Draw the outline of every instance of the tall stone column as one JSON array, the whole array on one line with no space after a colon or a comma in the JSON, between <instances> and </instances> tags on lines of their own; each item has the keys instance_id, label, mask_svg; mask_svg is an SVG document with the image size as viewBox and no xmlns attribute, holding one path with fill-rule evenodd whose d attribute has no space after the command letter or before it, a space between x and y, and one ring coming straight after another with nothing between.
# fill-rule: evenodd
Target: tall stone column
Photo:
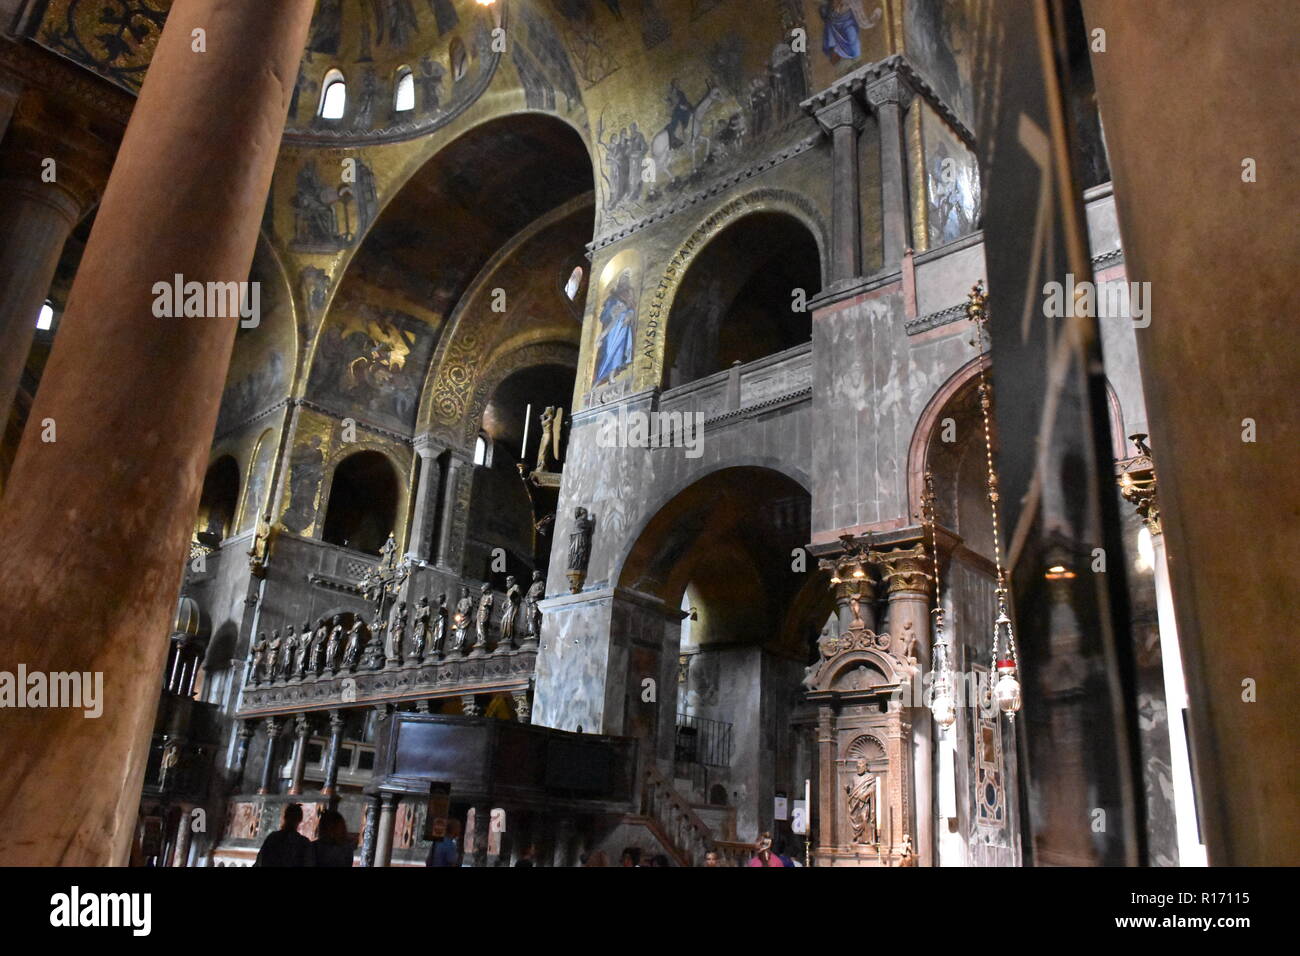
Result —
<instances>
[{"instance_id":1,"label":"tall stone column","mask_svg":"<svg viewBox=\"0 0 1300 956\"><path fill-rule=\"evenodd\" d=\"M19 99L0 157L0 206L7 210L0 231L0 420L8 417L35 334L38 314L50 290L66 239L100 193L112 162L113 145L90 133L85 119L58 108L37 91L28 91Z\"/></svg>"},{"instance_id":2,"label":"tall stone column","mask_svg":"<svg viewBox=\"0 0 1300 956\"><path fill-rule=\"evenodd\" d=\"M376 835L374 867L386 867L390 866L395 824L395 814L399 798L397 794L385 792L380 795L381 806Z\"/></svg>"},{"instance_id":3,"label":"tall stone column","mask_svg":"<svg viewBox=\"0 0 1300 956\"><path fill-rule=\"evenodd\" d=\"M931 565L926 549L917 547L886 553L882 566L882 577L887 589L887 615L891 651L906 664L912 658L919 675L924 675L929 667L930 597L931 577L927 570ZM912 705L910 723L912 728L911 753L914 774L913 791L915 798L915 830L906 822L906 833L912 837L918 865L931 866L934 859L932 724L929 712L914 692L910 699ZM923 683L914 680L913 690L922 689Z\"/></svg>"},{"instance_id":4,"label":"tall stone column","mask_svg":"<svg viewBox=\"0 0 1300 956\"><path fill-rule=\"evenodd\" d=\"M437 566L459 574L459 554L453 556L453 551L458 549L454 531L455 517L458 507L458 491L466 463L455 449L450 449L447 471L442 490L442 519L439 535Z\"/></svg>"},{"instance_id":5,"label":"tall stone column","mask_svg":"<svg viewBox=\"0 0 1300 956\"><path fill-rule=\"evenodd\" d=\"M858 139L865 120L865 112L853 94L849 93L816 112L816 119L832 139L833 168L832 225L832 241L830 253L830 278L832 284L846 282L860 275L862 270L860 174L858 151Z\"/></svg>"},{"instance_id":6,"label":"tall stone column","mask_svg":"<svg viewBox=\"0 0 1300 956\"><path fill-rule=\"evenodd\" d=\"M266 751L262 768L258 791L258 795L266 795L271 792L272 782L272 775L275 765L275 756L276 744L281 728L278 720L273 717L267 717L265 723L267 742Z\"/></svg>"},{"instance_id":7,"label":"tall stone column","mask_svg":"<svg viewBox=\"0 0 1300 956\"><path fill-rule=\"evenodd\" d=\"M911 90L896 72L880 78L867 86L865 92L866 98L875 114L880 129L880 148L882 224L885 268L889 268L901 262L904 254L911 245L910 212L908 202L908 170L904 140L903 112L911 101Z\"/></svg>"},{"instance_id":8,"label":"tall stone column","mask_svg":"<svg viewBox=\"0 0 1300 956\"><path fill-rule=\"evenodd\" d=\"M431 557L431 539L438 501L439 469L435 452L427 436L419 436L415 442L415 450L419 459L419 466L414 507L406 556L428 562Z\"/></svg>"},{"instance_id":9,"label":"tall stone column","mask_svg":"<svg viewBox=\"0 0 1300 956\"><path fill-rule=\"evenodd\" d=\"M0 865L105 865L126 863L136 818L166 641L198 500L238 320L211 318L156 319L154 285L180 274L188 281L246 282L315 0L175 0L128 127L73 287L31 418L57 422L57 442L42 441L41 429L26 429L0 509L0 623L7 661L24 662L30 670L102 673L105 720L85 720L77 710L41 708L0 710L0 817ZM198 29L206 38L205 53L193 50ZM94 786L69 787L72 779L96 781Z\"/></svg>"},{"instance_id":10,"label":"tall stone column","mask_svg":"<svg viewBox=\"0 0 1300 956\"><path fill-rule=\"evenodd\" d=\"M338 760L344 727L344 720L340 710L331 710L329 719L330 725L330 737L324 759L324 779L321 790L322 794L332 797L336 796L338 769ZM336 802L331 799L331 806Z\"/></svg>"},{"instance_id":11,"label":"tall stone column","mask_svg":"<svg viewBox=\"0 0 1300 956\"><path fill-rule=\"evenodd\" d=\"M289 795L301 795L305 768L306 746L308 737L310 733L310 720L306 714L299 714L296 720L294 745L292 755L291 774L290 785L287 791Z\"/></svg>"}]
</instances>

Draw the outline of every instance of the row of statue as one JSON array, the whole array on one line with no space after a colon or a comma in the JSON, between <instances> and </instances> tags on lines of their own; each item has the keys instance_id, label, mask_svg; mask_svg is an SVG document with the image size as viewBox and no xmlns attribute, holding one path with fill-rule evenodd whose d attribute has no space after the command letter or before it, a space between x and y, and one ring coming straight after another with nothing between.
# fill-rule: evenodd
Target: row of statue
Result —
<instances>
[{"instance_id":1,"label":"row of statue","mask_svg":"<svg viewBox=\"0 0 1300 956\"><path fill-rule=\"evenodd\" d=\"M407 602L398 602L386 621L378 607L368 628L358 615L346 630L340 614L329 621L321 617L314 629L309 620L298 634L291 623L282 636L279 629L259 634L250 647L249 685L332 676L337 674L425 663L427 658L442 659L448 656L487 653L495 598L488 584L482 584L476 601L467 585L450 614L445 593L440 595L436 608L423 596L416 606L409 643L407 637L409 612ZM541 614L539 605L545 596L546 584L539 570L525 593L512 575L507 577L495 651L514 649L517 637L534 644L540 636Z\"/></svg>"}]
</instances>

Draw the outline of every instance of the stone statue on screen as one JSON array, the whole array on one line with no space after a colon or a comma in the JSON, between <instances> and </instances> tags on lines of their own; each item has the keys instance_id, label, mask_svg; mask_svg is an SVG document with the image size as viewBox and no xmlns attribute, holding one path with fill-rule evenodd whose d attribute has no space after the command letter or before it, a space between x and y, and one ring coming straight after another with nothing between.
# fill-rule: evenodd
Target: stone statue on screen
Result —
<instances>
[{"instance_id":1,"label":"stone statue on screen","mask_svg":"<svg viewBox=\"0 0 1300 956\"><path fill-rule=\"evenodd\" d=\"M299 640L299 661L298 676L299 680L305 679L314 659L314 650L313 631L310 620L303 622Z\"/></svg>"},{"instance_id":2,"label":"stone statue on screen","mask_svg":"<svg viewBox=\"0 0 1300 956\"><path fill-rule=\"evenodd\" d=\"M459 653L464 650L468 632L473 620L473 600L470 594L468 587L464 587L460 598L457 603L454 621L455 635L453 650Z\"/></svg>"},{"instance_id":3,"label":"stone statue on screen","mask_svg":"<svg viewBox=\"0 0 1300 956\"><path fill-rule=\"evenodd\" d=\"M271 638L267 650L269 662L269 679L273 682L280 678L282 664L281 655L282 639L278 628L272 630Z\"/></svg>"},{"instance_id":4,"label":"stone statue on screen","mask_svg":"<svg viewBox=\"0 0 1300 956\"><path fill-rule=\"evenodd\" d=\"M334 671L338 662L338 657L343 638L344 629L342 624L341 615L335 615L332 620L332 624L327 643L325 657L325 669L330 672Z\"/></svg>"},{"instance_id":5,"label":"stone statue on screen","mask_svg":"<svg viewBox=\"0 0 1300 956\"><path fill-rule=\"evenodd\" d=\"M494 599L489 584L484 583L481 588L475 624L476 630L476 640L472 649L486 650L492 610L494 605Z\"/></svg>"},{"instance_id":6,"label":"stone statue on screen","mask_svg":"<svg viewBox=\"0 0 1300 956\"><path fill-rule=\"evenodd\" d=\"M560 441L563 418L563 410L553 406L548 406L541 415L541 434L535 471L548 472L553 471L560 457Z\"/></svg>"},{"instance_id":7,"label":"stone statue on screen","mask_svg":"<svg viewBox=\"0 0 1300 956\"><path fill-rule=\"evenodd\" d=\"M287 632L283 640L282 649L282 675L287 680L292 679L294 675L298 642L294 625L290 624L287 628Z\"/></svg>"},{"instance_id":8,"label":"stone statue on screen","mask_svg":"<svg viewBox=\"0 0 1300 956\"><path fill-rule=\"evenodd\" d=\"M428 635L431 610L427 596L422 596L416 607L410 658L415 661L423 661Z\"/></svg>"},{"instance_id":9,"label":"stone statue on screen","mask_svg":"<svg viewBox=\"0 0 1300 956\"><path fill-rule=\"evenodd\" d=\"M579 593L585 580L590 558L591 544L594 525L594 521L585 507L576 507L574 514L575 523L570 535L567 566L567 576L569 580L571 593Z\"/></svg>"},{"instance_id":10,"label":"stone statue on screen","mask_svg":"<svg viewBox=\"0 0 1300 956\"><path fill-rule=\"evenodd\" d=\"M431 652L438 656L442 656L444 643L447 633L448 621L447 598L445 593L440 595L438 605L433 616L433 627L430 648Z\"/></svg>"},{"instance_id":11,"label":"stone statue on screen","mask_svg":"<svg viewBox=\"0 0 1300 956\"><path fill-rule=\"evenodd\" d=\"M507 647L513 647L515 638L522 594L514 576L507 576L503 610L500 625L500 645Z\"/></svg>"},{"instance_id":12,"label":"stone statue on screen","mask_svg":"<svg viewBox=\"0 0 1300 956\"><path fill-rule=\"evenodd\" d=\"M266 673L266 656L269 644L263 631L251 645L250 650L251 654L250 683L255 684L260 682Z\"/></svg>"},{"instance_id":13,"label":"stone statue on screen","mask_svg":"<svg viewBox=\"0 0 1300 956\"><path fill-rule=\"evenodd\" d=\"M532 582L529 587L524 602L524 626L526 636L533 639L539 638L541 626L541 611L539 606L545 595L546 584L541 571L534 571Z\"/></svg>"},{"instance_id":14,"label":"stone statue on screen","mask_svg":"<svg viewBox=\"0 0 1300 956\"><path fill-rule=\"evenodd\" d=\"M343 656L342 669L349 671L355 671L364 641L363 632L363 624L361 618L356 617L348 633L348 638Z\"/></svg>"}]
</instances>

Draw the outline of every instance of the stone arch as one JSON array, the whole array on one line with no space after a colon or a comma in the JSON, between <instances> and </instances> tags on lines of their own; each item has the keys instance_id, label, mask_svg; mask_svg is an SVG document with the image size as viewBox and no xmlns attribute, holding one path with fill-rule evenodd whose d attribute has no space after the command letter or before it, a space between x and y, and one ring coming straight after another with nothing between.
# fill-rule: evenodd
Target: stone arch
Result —
<instances>
[{"instance_id":1,"label":"stone arch","mask_svg":"<svg viewBox=\"0 0 1300 956\"><path fill-rule=\"evenodd\" d=\"M910 442L907 461L908 512L912 519L919 521L925 488L924 481L929 449L933 438L940 425L944 411L955 398L966 389L972 387L981 370L990 368L990 357L985 353L969 361L949 377L931 397L919 417Z\"/></svg>"},{"instance_id":2,"label":"stone arch","mask_svg":"<svg viewBox=\"0 0 1300 956\"><path fill-rule=\"evenodd\" d=\"M817 244L821 269L821 280L823 287L828 283L828 266L829 232L826 222L814 203L801 193L777 187L758 187L735 196L698 224L680 245L664 267L660 278L639 322L638 337L644 344L647 339L655 341L655 362L649 378L655 384L662 379L667 325L681 282L698 255L715 237L739 220L753 213L766 211L783 213L797 220L810 232Z\"/></svg>"},{"instance_id":3,"label":"stone arch","mask_svg":"<svg viewBox=\"0 0 1300 956\"><path fill-rule=\"evenodd\" d=\"M403 533L408 489L404 467L399 464L389 448L378 442L370 441L360 441L341 445L334 449L327 464L321 492L320 519L317 523L316 536L325 541L326 528L330 521L331 507L336 491L335 485L340 466L363 455L376 456L388 466L393 488L393 511L389 529L398 541Z\"/></svg>"}]
</instances>

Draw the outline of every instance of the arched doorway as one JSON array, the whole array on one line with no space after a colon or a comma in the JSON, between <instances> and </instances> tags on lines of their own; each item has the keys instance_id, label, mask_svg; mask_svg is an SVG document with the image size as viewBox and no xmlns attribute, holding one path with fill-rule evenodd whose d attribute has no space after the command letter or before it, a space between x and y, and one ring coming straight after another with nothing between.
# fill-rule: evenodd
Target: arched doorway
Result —
<instances>
[{"instance_id":1,"label":"arched doorway","mask_svg":"<svg viewBox=\"0 0 1300 956\"><path fill-rule=\"evenodd\" d=\"M675 296L669 320L665 366L666 387L677 387L730 367L734 362L747 363L810 341L812 316L805 303L821 290L820 255L815 237L802 222L787 213L758 212L737 220L715 237L692 261Z\"/></svg>"},{"instance_id":2,"label":"arched doorway","mask_svg":"<svg viewBox=\"0 0 1300 956\"><path fill-rule=\"evenodd\" d=\"M713 471L675 495L644 525L619 574L619 587L660 599L666 609L681 609L680 642L672 649L678 656L671 723L664 707L653 715L642 704L643 683L636 677L654 664L634 645L627 689L627 732L656 738L656 752L679 793L694 803L719 805L708 818L716 839L753 841L762 830L790 838L789 821L774 818L777 797L798 798L812 769L811 744L792 729L792 718L801 698L801 681L812 658L818 629L832 611L831 595L818 575L809 573L803 546L809 538L810 495L798 481L769 468L742 466Z\"/></svg>"},{"instance_id":3,"label":"arched doorway","mask_svg":"<svg viewBox=\"0 0 1300 956\"><path fill-rule=\"evenodd\" d=\"M352 455L340 462L335 470L329 491L329 497L322 537L325 541L377 556L388 536L395 528L398 498L397 478L387 457L376 451L363 451Z\"/></svg>"}]
</instances>

